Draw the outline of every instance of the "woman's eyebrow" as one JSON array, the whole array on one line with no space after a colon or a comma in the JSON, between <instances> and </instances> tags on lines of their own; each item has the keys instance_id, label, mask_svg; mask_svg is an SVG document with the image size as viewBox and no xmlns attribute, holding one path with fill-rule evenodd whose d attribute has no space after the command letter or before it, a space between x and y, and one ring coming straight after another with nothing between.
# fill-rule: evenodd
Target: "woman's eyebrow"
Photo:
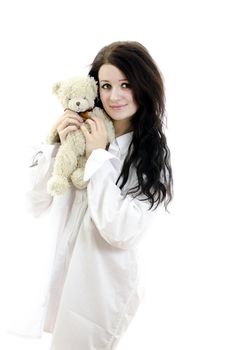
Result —
<instances>
[{"instance_id":1,"label":"woman's eyebrow","mask_svg":"<svg viewBox=\"0 0 232 350\"><path fill-rule=\"evenodd\" d=\"M122 78L124 79L119 79L119 81L128 81L128 79L126 78ZM101 80L99 81L101 82L109 82L109 80L103 79Z\"/></svg>"}]
</instances>

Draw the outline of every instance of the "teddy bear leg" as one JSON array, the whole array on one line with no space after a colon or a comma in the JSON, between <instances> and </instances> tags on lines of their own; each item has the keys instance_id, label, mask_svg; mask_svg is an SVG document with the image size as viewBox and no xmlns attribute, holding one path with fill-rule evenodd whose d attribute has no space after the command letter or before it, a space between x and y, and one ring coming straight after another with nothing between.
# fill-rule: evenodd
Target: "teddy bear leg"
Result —
<instances>
[{"instance_id":1,"label":"teddy bear leg","mask_svg":"<svg viewBox=\"0 0 232 350\"><path fill-rule=\"evenodd\" d=\"M84 176L84 172L86 161L86 157L84 156L80 156L78 160L78 163L77 167L73 172L71 176L71 180L74 186L79 189L83 189L87 187L87 182L86 182L83 180Z\"/></svg>"},{"instance_id":2,"label":"teddy bear leg","mask_svg":"<svg viewBox=\"0 0 232 350\"><path fill-rule=\"evenodd\" d=\"M76 188L81 189L81 190L86 188L88 183L83 180L84 176L85 166L86 162L86 158L85 156L81 156L78 161L78 166L74 171L71 176L71 180L73 184Z\"/></svg>"},{"instance_id":3,"label":"teddy bear leg","mask_svg":"<svg viewBox=\"0 0 232 350\"><path fill-rule=\"evenodd\" d=\"M85 189L87 186L87 181L86 183L83 179L84 175L84 168L79 168L75 170L71 176L71 179L74 186L79 189Z\"/></svg>"},{"instance_id":4,"label":"teddy bear leg","mask_svg":"<svg viewBox=\"0 0 232 350\"><path fill-rule=\"evenodd\" d=\"M54 174L49 180L47 184L47 192L54 196L56 195L60 195L64 194L66 190L70 187L70 184L66 177L59 175Z\"/></svg>"}]
</instances>

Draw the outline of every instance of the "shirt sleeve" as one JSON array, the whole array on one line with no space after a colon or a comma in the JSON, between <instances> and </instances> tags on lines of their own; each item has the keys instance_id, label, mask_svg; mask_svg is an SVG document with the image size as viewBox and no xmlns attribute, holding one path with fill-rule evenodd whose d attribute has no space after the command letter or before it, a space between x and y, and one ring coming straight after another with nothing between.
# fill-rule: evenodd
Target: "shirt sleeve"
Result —
<instances>
[{"instance_id":1,"label":"shirt sleeve","mask_svg":"<svg viewBox=\"0 0 232 350\"><path fill-rule=\"evenodd\" d=\"M29 166L29 172L28 187L26 193L26 205L27 209L33 216L38 217L45 212L52 202L53 198L47 191L47 180L51 177L55 158L59 145L60 144L51 145L43 144L34 150L34 154L32 158L31 164Z\"/></svg>"},{"instance_id":2,"label":"shirt sleeve","mask_svg":"<svg viewBox=\"0 0 232 350\"><path fill-rule=\"evenodd\" d=\"M123 249L128 249L132 248L150 225L154 216L154 211L148 210L150 205L149 201L142 201L137 198L133 198L132 195L123 195L119 187L115 184L119 175L121 167L121 161L116 157L103 150L98 149L92 152L87 162L87 166L85 172L86 180L89 179L87 190L88 204L90 215L98 230L100 235L112 246Z\"/></svg>"}]
</instances>

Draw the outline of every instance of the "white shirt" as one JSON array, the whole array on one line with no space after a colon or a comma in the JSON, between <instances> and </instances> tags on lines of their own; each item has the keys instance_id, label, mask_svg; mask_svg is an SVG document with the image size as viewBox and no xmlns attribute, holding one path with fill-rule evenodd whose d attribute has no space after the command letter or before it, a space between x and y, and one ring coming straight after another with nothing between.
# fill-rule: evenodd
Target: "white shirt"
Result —
<instances>
[{"instance_id":1,"label":"white shirt","mask_svg":"<svg viewBox=\"0 0 232 350\"><path fill-rule=\"evenodd\" d=\"M27 195L30 209L36 216L40 216L43 212L48 211L51 219L51 229L56 231L57 242L48 297L41 329L53 332L52 350L108 350L113 349L135 313L140 301L139 284L139 273L136 249L139 240L149 226L155 212L148 209L149 203L125 194L125 190L137 182L133 172L123 193L116 183L132 137L132 132L119 137L112 143L107 151L100 149L93 151L87 162L84 176L88 183L87 190L78 190L73 187L64 195L52 198L46 191L46 185L51 173L57 146L47 146L39 154L31 170L32 174L32 186Z\"/></svg>"}]
</instances>

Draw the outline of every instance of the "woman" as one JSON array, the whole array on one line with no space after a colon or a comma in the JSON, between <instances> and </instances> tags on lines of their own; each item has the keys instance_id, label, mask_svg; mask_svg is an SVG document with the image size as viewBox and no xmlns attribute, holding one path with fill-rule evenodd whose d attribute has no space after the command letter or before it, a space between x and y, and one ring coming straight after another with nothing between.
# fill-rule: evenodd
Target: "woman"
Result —
<instances>
[{"instance_id":1,"label":"woman","mask_svg":"<svg viewBox=\"0 0 232 350\"><path fill-rule=\"evenodd\" d=\"M169 152L163 129L163 123L165 107L163 82L159 70L145 47L137 42L124 41L112 43L101 50L93 61L89 74L99 82L99 97L95 104L103 108L113 121L116 133L116 140L108 146L104 124L95 118L89 120L90 132L86 128L78 114L68 110L57 120L56 127L62 144L69 132L81 127L86 139L86 152L88 159L85 171L85 179L88 183L87 190L79 191L73 187L63 196L51 198L46 191L46 183L51 174L54 157L58 146L40 151L31 169L34 173L34 180L32 188L28 194L31 208L36 216L48 210L52 218L53 228L57 230L57 245L53 268L45 321L41 324L45 330L53 333L51 350L107 350L114 349L136 311L139 301L139 284L136 247L141 237L154 219L155 209L163 203L166 207L172 197L172 175Z\"/></svg>"}]
</instances>

